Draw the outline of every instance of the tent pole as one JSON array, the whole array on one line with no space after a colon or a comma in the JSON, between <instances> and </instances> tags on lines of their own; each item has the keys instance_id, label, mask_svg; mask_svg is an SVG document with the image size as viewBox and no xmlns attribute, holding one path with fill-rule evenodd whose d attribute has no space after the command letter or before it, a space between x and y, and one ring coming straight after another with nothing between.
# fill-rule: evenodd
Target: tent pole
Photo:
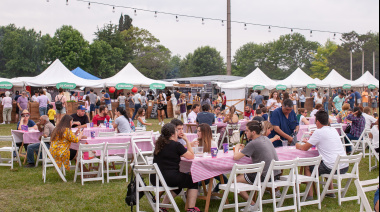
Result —
<instances>
[{"instance_id":1,"label":"tent pole","mask_svg":"<svg viewBox=\"0 0 380 212\"><path fill-rule=\"evenodd\" d=\"M375 78L376 70L376 54L377 53L373 52L373 75Z\"/></svg>"},{"instance_id":2,"label":"tent pole","mask_svg":"<svg viewBox=\"0 0 380 212\"><path fill-rule=\"evenodd\" d=\"M350 79L352 82L353 78L353 58L352 51L350 51Z\"/></svg>"}]
</instances>

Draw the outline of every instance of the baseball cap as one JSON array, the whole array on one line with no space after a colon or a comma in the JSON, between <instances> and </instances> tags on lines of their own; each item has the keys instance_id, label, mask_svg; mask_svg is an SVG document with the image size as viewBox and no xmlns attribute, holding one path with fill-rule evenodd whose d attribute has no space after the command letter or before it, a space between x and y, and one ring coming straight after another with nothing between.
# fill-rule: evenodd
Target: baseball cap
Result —
<instances>
[{"instance_id":1,"label":"baseball cap","mask_svg":"<svg viewBox=\"0 0 380 212\"><path fill-rule=\"evenodd\" d=\"M105 90L101 90L101 93L105 93Z\"/></svg>"},{"instance_id":2,"label":"baseball cap","mask_svg":"<svg viewBox=\"0 0 380 212\"><path fill-rule=\"evenodd\" d=\"M225 91L222 91L223 94L225 94Z\"/></svg>"},{"instance_id":3,"label":"baseball cap","mask_svg":"<svg viewBox=\"0 0 380 212\"><path fill-rule=\"evenodd\" d=\"M86 109L83 105L79 105L78 108L78 110L86 110Z\"/></svg>"}]
</instances>

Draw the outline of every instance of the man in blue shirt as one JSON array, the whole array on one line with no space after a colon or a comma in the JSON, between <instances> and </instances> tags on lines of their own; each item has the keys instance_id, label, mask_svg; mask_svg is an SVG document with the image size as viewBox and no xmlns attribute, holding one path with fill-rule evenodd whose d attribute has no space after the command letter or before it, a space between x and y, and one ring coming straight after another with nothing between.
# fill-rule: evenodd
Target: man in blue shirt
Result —
<instances>
[{"instance_id":1,"label":"man in blue shirt","mask_svg":"<svg viewBox=\"0 0 380 212\"><path fill-rule=\"evenodd\" d=\"M298 133L299 129L299 122L297 121L297 117L295 112L293 110L293 105L294 107L292 100L288 99L286 99L283 103L283 107L279 108L272 112L272 117L271 115L270 121L274 128L273 132L269 135L269 139L275 137L275 135L279 135L282 139L274 142L273 141L273 145L276 147L282 146L282 141L280 140L286 140L290 143L292 143L295 136Z\"/></svg>"},{"instance_id":2,"label":"man in blue shirt","mask_svg":"<svg viewBox=\"0 0 380 212\"><path fill-rule=\"evenodd\" d=\"M101 93L103 94L103 98L102 98L105 103L106 106L110 114L111 119L113 118L112 105L110 95L108 93L107 94L105 90L102 90Z\"/></svg>"},{"instance_id":3,"label":"man in blue shirt","mask_svg":"<svg viewBox=\"0 0 380 212\"><path fill-rule=\"evenodd\" d=\"M356 102L356 106L359 107L361 105L362 101L362 97L360 93L361 92L359 92L355 90L354 94L355 93Z\"/></svg>"},{"instance_id":4,"label":"man in blue shirt","mask_svg":"<svg viewBox=\"0 0 380 212\"><path fill-rule=\"evenodd\" d=\"M348 98L350 100L348 101L349 103L352 110L355 106L355 95L354 90L351 90L349 94L350 94Z\"/></svg>"}]
</instances>

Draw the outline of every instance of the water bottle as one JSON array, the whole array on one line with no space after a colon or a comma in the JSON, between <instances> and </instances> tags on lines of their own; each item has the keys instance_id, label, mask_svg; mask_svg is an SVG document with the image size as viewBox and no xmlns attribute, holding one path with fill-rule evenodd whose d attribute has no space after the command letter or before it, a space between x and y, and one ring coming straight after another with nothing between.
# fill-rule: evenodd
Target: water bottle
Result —
<instances>
[{"instance_id":1,"label":"water bottle","mask_svg":"<svg viewBox=\"0 0 380 212\"><path fill-rule=\"evenodd\" d=\"M109 128L112 129L113 127L112 123L112 119L110 119L109 124Z\"/></svg>"}]
</instances>

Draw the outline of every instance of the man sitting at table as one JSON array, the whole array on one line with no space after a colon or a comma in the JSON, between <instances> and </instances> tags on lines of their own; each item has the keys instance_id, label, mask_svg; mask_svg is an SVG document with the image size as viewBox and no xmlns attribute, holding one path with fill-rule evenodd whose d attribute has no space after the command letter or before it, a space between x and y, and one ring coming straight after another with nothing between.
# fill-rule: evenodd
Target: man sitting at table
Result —
<instances>
[{"instance_id":1,"label":"man sitting at table","mask_svg":"<svg viewBox=\"0 0 380 212\"><path fill-rule=\"evenodd\" d=\"M184 125L182 121L178 119L172 119L170 123L174 125L176 128L178 136L178 140L177 141L186 147L187 146L187 142L188 140L185 134L184 133ZM199 143L197 142L193 142L189 141L192 145L193 146L197 145Z\"/></svg>"},{"instance_id":2,"label":"man sitting at table","mask_svg":"<svg viewBox=\"0 0 380 212\"><path fill-rule=\"evenodd\" d=\"M257 109L255 113L255 117L252 119L255 121L257 121L262 122L266 120L262 117L262 110L261 109Z\"/></svg>"},{"instance_id":3,"label":"man sitting at table","mask_svg":"<svg viewBox=\"0 0 380 212\"><path fill-rule=\"evenodd\" d=\"M99 110L99 114L98 114L94 117L92 121L95 127L96 126L100 126L100 124L104 123L104 121L106 118L109 123L110 117L106 114L108 114L108 109L103 105L101 106L100 106Z\"/></svg>"},{"instance_id":4,"label":"man sitting at table","mask_svg":"<svg viewBox=\"0 0 380 212\"><path fill-rule=\"evenodd\" d=\"M49 121L49 117L45 115L44 115L40 117L40 121L36 124L38 126L38 130L43 133L40 137L39 139L40 141L42 137L47 138L51 136L51 134L55 128L55 126ZM28 164L24 167L28 168L32 168L35 167L34 154L35 153L39 154L38 153L38 151L40 147L40 143L36 143L28 145L27 150L27 160ZM46 143L47 148L50 148L50 142L46 142L45 145ZM37 157L39 157L38 154Z\"/></svg>"},{"instance_id":5,"label":"man sitting at table","mask_svg":"<svg viewBox=\"0 0 380 212\"><path fill-rule=\"evenodd\" d=\"M244 118L251 120L251 117L254 117L255 113L255 111L250 107L252 106L247 105L245 108L244 114Z\"/></svg>"},{"instance_id":6,"label":"man sitting at table","mask_svg":"<svg viewBox=\"0 0 380 212\"><path fill-rule=\"evenodd\" d=\"M193 104L191 110L192 108L192 112L190 113L189 113L188 117L189 123L195 123L197 118L197 114L199 113L200 109L200 105L198 104Z\"/></svg>"},{"instance_id":7,"label":"man sitting at table","mask_svg":"<svg viewBox=\"0 0 380 212\"><path fill-rule=\"evenodd\" d=\"M233 160L237 161L245 157L250 157L253 164L259 163L263 161L266 162L261 176L261 181L262 183L265 179L272 160L278 161L277 153L271 141L267 137L262 135L261 133L264 129L264 126L262 122L252 121L247 123L246 130L246 136L250 141L245 148L243 144L236 144L234 154ZM256 173L251 174L246 174L237 176L237 183L253 184L256 178ZM275 177L274 175L275 180L279 180L282 171L277 170L274 171ZM238 194L244 199L248 200L248 192L242 192ZM251 204L247 211L253 211L254 206L255 202L253 200ZM278 196L279 191L277 191L275 196Z\"/></svg>"},{"instance_id":8,"label":"man sitting at table","mask_svg":"<svg viewBox=\"0 0 380 212\"><path fill-rule=\"evenodd\" d=\"M86 109L83 105L79 105L77 109L77 113L71 115L71 116L73 119L73 124L72 128L85 128L87 127L87 123L89 123L89 119L87 115L86 114Z\"/></svg>"},{"instance_id":9,"label":"man sitting at table","mask_svg":"<svg viewBox=\"0 0 380 212\"><path fill-rule=\"evenodd\" d=\"M281 140L286 140L290 143L292 143L297 134L299 130L299 123L297 120L296 114L293 110L293 104L292 100L288 99L286 99L283 103L283 107L279 108L272 112L272 117L271 115L270 121L274 128L274 129L269 137L269 138L273 138L275 135L279 135L282 139L274 142L273 141L273 145L276 147L282 146L282 144Z\"/></svg>"},{"instance_id":10,"label":"man sitting at table","mask_svg":"<svg viewBox=\"0 0 380 212\"><path fill-rule=\"evenodd\" d=\"M202 124L204 123L210 125L208 126L212 126L215 122L215 115L209 112L210 110L210 105L206 104L202 106L202 108L203 112L200 112L197 117L196 121L198 125Z\"/></svg>"},{"instance_id":11,"label":"man sitting at table","mask_svg":"<svg viewBox=\"0 0 380 212\"><path fill-rule=\"evenodd\" d=\"M312 135L308 141L303 141L305 144L297 143L296 148L300 150L307 151L313 146L316 146L320 155L322 156L322 161L319 167L318 166L319 175L326 174L330 174L335 162L338 155L342 156L346 156L346 152L339 135L337 130L329 126L329 116L327 112L323 111L319 111L316 115L316 121L317 129ZM305 174L310 177L314 167L305 167ZM349 166L344 164L341 168L340 173L343 174L347 173ZM313 200L313 188L311 188L308 195L308 200ZM330 197L335 198L335 194L327 194L326 196ZM331 182L330 189L333 189L333 185Z\"/></svg>"}]
</instances>

